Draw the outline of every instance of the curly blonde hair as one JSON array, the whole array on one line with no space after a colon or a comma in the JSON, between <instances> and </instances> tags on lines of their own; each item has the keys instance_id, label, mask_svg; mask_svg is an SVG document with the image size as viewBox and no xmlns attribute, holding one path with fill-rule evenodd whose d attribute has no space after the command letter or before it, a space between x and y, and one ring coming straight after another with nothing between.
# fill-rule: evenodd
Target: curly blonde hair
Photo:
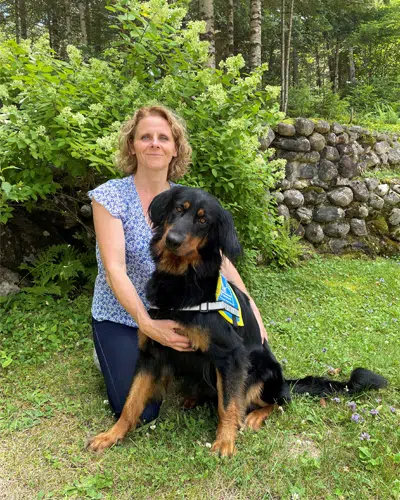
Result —
<instances>
[{"instance_id":1,"label":"curly blonde hair","mask_svg":"<svg viewBox=\"0 0 400 500\"><path fill-rule=\"evenodd\" d=\"M167 180L177 180L185 174L191 161L192 150L188 142L186 135L186 128L184 122L165 106L153 106L143 107L136 111L133 117L124 124L121 129L119 139L119 152L117 156L117 164L119 169L123 171L126 175L135 174L137 170L137 160L136 155L132 154L131 149L138 124L142 119L151 116L159 116L165 119L169 124L175 144L177 152L177 156L172 159L169 165Z\"/></svg>"}]
</instances>

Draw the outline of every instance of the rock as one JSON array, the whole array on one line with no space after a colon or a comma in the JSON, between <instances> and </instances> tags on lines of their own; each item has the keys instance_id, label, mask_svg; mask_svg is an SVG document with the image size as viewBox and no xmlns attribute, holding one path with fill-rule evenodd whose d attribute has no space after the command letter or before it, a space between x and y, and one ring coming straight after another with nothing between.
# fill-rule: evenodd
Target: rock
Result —
<instances>
[{"instance_id":1,"label":"rock","mask_svg":"<svg viewBox=\"0 0 400 500\"><path fill-rule=\"evenodd\" d=\"M358 165L348 156L347 155L343 155L340 160L339 163L339 171L341 176L347 178L351 178L357 176L359 173Z\"/></svg>"},{"instance_id":2,"label":"rock","mask_svg":"<svg viewBox=\"0 0 400 500\"><path fill-rule=\"evenodd\" d=\"M277 207L277 212L278 216L282 216L286 219L288 219L290 218L290 214L289 210L287 206L282 204L279 204Z\"/></svg>"},{"instance_id":3,"label":"rock","mask_svg":"<svg viewBox=\"0 0 400 500\"><path fill-rule=\"evenodd\" d=\"M350 230L350 225L346 222L333 222L326 224L324 227L324 233L328 236L338 238L343 238L347 235Z\"/></svg>"},{"instance_id":4,"label":"rock","mask_svg":"<svg viewBox=\"0 0 400 500\"><path fill-rule=\"evenodd\" d=\"M280 135L290 137L290 136L294 136L296 134L296 130L294 126L294 125L282 122L278 124L277 131Z\"/></svg>"},{"instance_id":5,"label":"rock","mask_svg":"<svg viewBox=\"0 0 400 500\"><path fill-rule=\"evenodd\" d=\"M398 208L393 208L389 215L388 221L390 225L395 226L400 225L400 209Z\"/></svg>"},{"instance_id":6,"label":"rock","mask_svg":"<svg viewBox=\"0 0 400 500\"><path fill-rule=\"evenodd\" d=\"M308 136L309 136L313 133L315 125L312 121L304 118L297 118L295 122L295 125L296 131L299 135Z\"/></svg>"},{"instance_id":7,"label":"rock","mask_svg":"<svg viewBox=\"0 0 400 500\"><path fill-rule=\"evenodd\" d=\"M277 188L281 189L283 191L290 189L291 185L290 181L289 181L286 179L281 179L277 184Z\"/></svg>"},{"instance_id":8,"label":"rock","mask_svg":"<svg viewBox=\"0 0 400 500\"><path fill-rule=\"evenodd\" d=\"M300 166L299 170L299 174L298 176L303 179L311 179L316 176L317 172L316 166L312 164L308 164Z\"/></svg>"},{"instance_id":9,"label":"rock","mask_svg":"<svg viewBox=\"0 0 400 500\"><path fill-rule=\"evenodd\" d=\"M373 208L377 210L381 210L384 205L384 200L374 193L370 193L369 201L369 205Z\"/></svg>"},{"instance_id":10,"label":"rock","mask_svg":"<svg viewBox=\"0 0 400 500\"><path fill-rule=\"evenodd\" d=\"M304 137L300 137L296 139L281 139L273 141L273 145L278 148L289 151L300 152L307 152L311 150L310 142Z\"/></svg>"},{"instance_id":11,"label":"rock","mask_svg":"<svg viewBox=\"0 0 400 500\"><path fill-rule=\"evenodd\" d=\"M351 185L351 181L350 179L338 176L336 179L336 186L349 186Z\"/></svg>"},{"instance_id":12,"label":"rock","mask_svg":"<svg viewBox=\"0 0 400 500\"><path fill-rule=\"evenodd\" d=\"M344 145L349 143L349 137L347 133L345 132L337 136L337 145Z\"/></svg>"},{"instance_id":13,"label":"rock","mask_svg":"<svg viewBox=\"0 0 400 500\"><path fill-rule=\"evenodd\" d=\"M390 235L392 239L400 242L400 228L397 228L390 232ZM400 252L400 244L398 250L396 253L397 256Z\"/></svg>"},{"instance_id":14,"label":"rock","mask_svg":"<svg viewBox=\"0 0 400 500\"><path fill-rule=\"evenodd\" d=\"M302 206L296 210L296 217L298 220L304 224L309 224L312 220L313 210L309 208Z\"/></svg>"},{"instance_id":15,"label":"rock","mask_svg":"<svg viewBox=\"0 0 400 500\"><path fill-rule=\"evenodd\" d=\"M272 197L275 199L278 204L282 203L284 200L284 196L280 191L276 191L272 193Z\"/></svg>"},{"instance_id":16,"label":"rock","mask_svg":"<svg viewBox=\"0 0 400 500\"><path fill-rule=\"evenodd\" d=\"M331 239L329 242L329 247L331 251L335 254L339 254L341 252L349 246L349 242L347 240L343 239Z\"/></svg>"},{"instance_id":17,"label":"rock","mask_svg":"<svg viewBox=\"0 0 400 500\"><path fill-rule=\"evenodd\" d=\"M389 191L389 189L390 189L388 184L382 184L378 185L375 191L377 195L382 197L386 195Z\"/></svg>"},{"instance_id":18,"label":"rock","mask_svg":"<svg viewBox=\"0 0 400 500\"><path fill-rule=\"evenodd\" d=\"M380 155L380 161L382 165L387 165L388 163L388 155L385 153Z\"/></svg>"},{"instance_id":19,"label":"rock","mask_svg":"<svg viewBox=\"0 0 400 500\"><path fill-rule=\"evenodd\" d=\"M370 192L375 191L379 184L379 182L377 179L373 178L366 178L365 181L365 183Z\"/></svg>"},{"instance_id":20,"label":"rock","mask_svg":"<svg viewBox=\"0 0 400 500\"><path fill-rule=\"evenodd\" d=\"M18 274L4 267L0 267L0 296L5 296L17 293L20 291L20 287L16 284L20 282L20 278Z\"/></svg>"},{"instance_id":21,"label":"rock","mask_svg":"<svg viewBox=\"0 0 400 500\"><path fill-rule=\"evenodd\" d=\"M332 124L332 129L333 133L338 134L342 134L344 132L344 128L339 124L335 122L335 123Z\"/></svg>"},{"instance_id":22,"label":"rock","mask_svg":"<svg viewBox=\"0 0 400 500\"><path fill-rule=\"evenodd\" d=\"M92 208L90 205L84 204L86 205L82 205L79 211L81 211L80 212L84 218L91 218L92 216Z\"/></svg>"},{"instance_id":23,"label":"rock","mask_svg":"<svg viewBox=\"0 0 400 500\"><path fill-rule=\"evenodd\" d=\"M339 153L337 149L331 146L327 146L322 150L321 154L321 158L331 161L335 162L339 161L340 157Z\"/></svg>"},{"instance_id":24,"label":"rock","mask_svg":"<svg viewBox=\"0 0 400 500\"><path fill-rule=\"evenodd\" d=\"M306 179L296 179L293 183L293 184L292 188L298 190L302 190L304 189L310 185L310 181Z\"/></svg>"},{"instance_id":25,"label":"rock","mask_svg":"<svg viewBox=\"0 0 400 500\"><path fill-rule=\"evenodd\" d=\"M326 145L326 141L324 136L317 132L314 132L309 138L311 149L318 152L323 150Z\"/></svg>"},{"instance_id":26,"label":"rock","mask_svg":"<svg viewBox=\"0 0 400 500\"><path fill-rule=\"evenodd\" d=\"M350 144L338 144L337 147L338 150L340 155L344 155L353 156L355 153L353 146Z\"/></svg>"},{"instance_id":27,"label":"rock","mask_svg":"<svg viewBox=\"0 0 400 500\"><path fill-rule=\"evenodd\" d=\"M376 153L372 151L369 152L363 155L362 160L365 165L365 168L369 169L370 168L374 167L380 164L380 160Z\"/></svg>"},{"instance_id":28,"label":"rock","mask_svg":"<svg viewBox=\"0 0 400 500\"><path fill-rule=\"evenodd\" d=\"M321 206L323 207L318 207L314 209L313 215L313 219L318 222L324 222L322 223L330 222L338 220L343 219L345 214L344 210L341 208L330 206Z\"/></svg>"},{"instance_id":29,"label":"rock","mask_svg":"<svg viewBox=\"0 0 400 500\"><path fill-rule=\"evenodd\" d=\"M296 162L300 160L303 157L304 153L292 151L282 150L284 149L279 149L278 148L277 153L278 158L282 158L285 159L290 162Z\"/></svg>"},{"instance_id":30,"label":"rock","mask_svg":"<svg viewBox=\"0 0 400 500\"><path fill-rule=\"evenodd\" d=\"M275 134L271 127L268 127L268 132L261 137L259 138L260 148L261 151L264 151L268 149L275 138Z\"/></svg>"},{"instance_id":31,"label":"rock","mask_svg":"<svg viewBox=\"0 0 400 500\"><path fill-rule=\"evenodd\" d=\"M316 187L312 187L308 189L303 193L304 199L305 204L310 205L317 205L325 202L327 198L325 191L323 189Z\"/></svg>"},{"instance_id":32,"label":"rock","mask_svg":"<svg viewBox=\"0 0 400 500\"><path fill-rule=\"evenodd\" d=\"M353 200L354 195L352 189L345 187L340 187L328 192L328 198L333 204L337 206L344 207L348 206Z\"/></svg>"},{"instance_id":33,"label":"rock","mask_svg":"<svg viewBox=\"0 0 400 500\"><path fill-rule=\"evenodd\" d=\"M284 194L285 204L290 208L296 208L303 205L304 203L304 199L303 195L300 191L293 189L289 189L284 192Z\"/></svg>"},{"instance_id":34,"label":"rock","mask_svg":"<svg viewBox=\"0 0 400 500\"><path fill-rule=\"evenodd\" d=\"M299 174L299 163L297 162L287 162L285 168L285 178L291 182L298 178Z\"/></svg>"},{"instance_id":35,"label":"rock","mask_svg":"<svg viewBox=\"0 0 400 500\"><path fill-rule=\"evenodd\" d=\"M400 185L393 185L392 187L393 191L394 191L399 194L400 194Z\"/></svg>"},{"instance_id":36,"label":"rock","mask_svg":"<svg viewBox=\"0 0 400 500\"><path fill-rule=\"evenodd\" d=\"M324 159L320 161L318 169L318 176L322 181L327 182L335 178L338 174L338 170L335 164L328 160Z\"/></svg>"},{"instance_id":37,"label":"rock","mask_svg":"<svg viewBox=\"0 0 400 500\"><path fill-rule=\"evenodd\" d=\"M390 190L388 194L385 196L384 197L384 201L385 205L386 205L392 206L400 204L400 195L392 190Z\"/></svg>"},{"instance_id":38,"label":"rock","mask_svg":"<svg viewBox=\"0 0 400 500\"><path fill-rule=\"evenodd\" d=\"M350 220L350 225L352 233L357 236L365 236L368 234L366 225L365 220L361 219L354 218Z\"/></svg>"},{"instance_id":39,"label":"rock","mask_svg":"<svg viewBox=\"0 0 400 500\"><path fill-rule=\"evenodd\" d=\"M311 222L305 229L305 238L312 243L320 243L324 238L324 233L322 227L318 224Z\"/></svg>"},{"instance_id":40,"label":"rock","mask_svg":"<svg viewBox=\"0 0 400 500\"><path fill-rule=\"evenodd\" d=\"M351 218L355 218L364 219L369 216L369 211L367 206L362 204L356 203L354 203L353 205L346 210L346 217Z\"/></svg>"},{"instance_id":41,"label":"rock","mask_svg":"<svg viewBox=\"0 0 400 500\"><path fill-rule=\"evenodd\" d=\"M387 154L388 156L388 163L391 165L396 165L400 164L400 150L397 150L392 148L392 149L389 150Z\"/></svg>"},{"instance_id":42,"label":"rock","mask_svg":"<svg viewBox=\"0 0 400 500\"><path fill-rule=\"evenodd\" d=\"M335 146L337 143L337 137L334 133L330 132L332 133L327 134L327 139L326 137L327 143L327 144L331 146Z\"/></svg>"},{"instance_id":43,"label":"rock","mask_svg":"<svg viewBox=\"0 0 400 500\"><path fill-rule=\"evenodd\" d=\"M364 182L357 180L353 180L355 181L350 181L350 186L353 191L355 201L365 202L369 200L369 195L370 195L369 191Z\"/></svg>"},{"instance_id":44,"label":"rock","mask_svg":"<svg viewBox=\"0 0 400 500\"><path fill-rule=\"evenodd\" d=\"M294 229L293 234L300 237L300 238L304 237L305 231L305 229L303 225L301 224L299 224L295 230Z\"/></svg>"},{"instance_id":45,"label":"rock","mask_svg":"<svg viewBox=\"0 0 400 500\"><path fill-rule=\"evenodd\" d=\"M381 155L389 152L390 146L387 142L383 141L379 142L377 142L374 146L374 151L379 155Z\"/></svg>"},{"instance_id":46,"label":"rock","mask_svg":"<svg viewBox=\"0 0 400 500\"><path fill-rule=\"evenodd\" d=\"M330 126L328 122L323 120L319 120L315 125L315 131L321 134L325 134L329 132L330 130Z\"/></svg>"}]
</instances>

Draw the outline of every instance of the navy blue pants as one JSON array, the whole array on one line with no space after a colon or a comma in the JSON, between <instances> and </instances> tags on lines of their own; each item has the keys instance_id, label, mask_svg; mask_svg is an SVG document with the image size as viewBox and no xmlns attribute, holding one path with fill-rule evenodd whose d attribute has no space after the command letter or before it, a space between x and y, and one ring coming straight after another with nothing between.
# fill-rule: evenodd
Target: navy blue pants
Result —
<instances>
[{"instance_id":1,"label":"navy blue pants","mask_svg":"<svg viewBox=\"0 0 400 500\"><path fill-rule=\"evenodd\" d=\"M92 325L94 344L106 385L108 397L111 407L117 418L121 413L129 392L135 371L139 356L137 328L108 321L98 321L92 318ZM141 417L142 421L149 422L155 419L158 415L161 404L161 402L152 401L146 406Z\"/></svg>"}]
</instances>

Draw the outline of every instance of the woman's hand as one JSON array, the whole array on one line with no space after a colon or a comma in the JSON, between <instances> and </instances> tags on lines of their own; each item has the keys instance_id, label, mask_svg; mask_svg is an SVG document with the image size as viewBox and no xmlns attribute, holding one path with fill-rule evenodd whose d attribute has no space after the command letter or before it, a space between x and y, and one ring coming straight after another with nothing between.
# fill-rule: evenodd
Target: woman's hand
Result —
<instances>
[{"instance_id":1,"label":"woman's hand","mask_svg":"<svg viewBox=\"0 0 400 500\"><path fill-rule=\"evenodd\" d=\"M180 335L175 332L175 329L182 328L182 326L176 322L171 320L154 320L149 318L145 321L140 323L139 328L142 333L163 345L182 352L193 352L194 350L192 347L188 338L184 336Z\"/></svg>"}]
</instances>

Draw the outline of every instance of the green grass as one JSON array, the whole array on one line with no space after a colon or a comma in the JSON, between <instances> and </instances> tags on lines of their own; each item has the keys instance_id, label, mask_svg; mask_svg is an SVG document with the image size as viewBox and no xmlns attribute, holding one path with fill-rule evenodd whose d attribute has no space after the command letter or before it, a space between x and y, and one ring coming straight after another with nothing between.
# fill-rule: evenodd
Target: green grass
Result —
<instances>
[{"instance_id":1,"label":"green grass","mask_svg":"<svg viewBox=\"0 0 400 500\"><path fill-rule=\"evenodd\" d=\"M364 172L363 177L367 178L369 177L376 178L383 183L387 183L391 182L396 181L400 183L400 169L389 169L381 168L383 169L368 170Z\"/></svg>"},{"instance_id":2,"label":"green grass","mask_svg":"<svg viewBox=\"0 0 400 500\"><path fill-rule=\"evenodd\" d=\"M87 297L41 303L18 299L1 311L5 335L0 347L3 363L9 365L1 372L0 389L0 498L100 498L121 499L144 498L269 499L312 498L400 498L399 466L400 462L399 429L400 400L399 339L400 309L400 262L393 259L363 260L317 258L303 265L286 271L259 270L253 280L252 293L262 312L276 357L284 363L286 375L292 377L314 374L325 375L332 369L342 369L339 378L345 378L355 366L366 366L386 376L391 384L385 390L356 397L357 411L366 420L358 425L352 421L348 398L340 396L340 403L328 399L325 404L307 397L296 397L283 414L274 413L258 433L241 432L238 439L238 453L232 460L213 457L208 447L215 435L216 416L213 410L205 407L186 412L180 410L177 396L169 395L155 427L148 425L130 433L122 445L95 456L84 449L86 437L108 428L113 421L106 399L102 378L92 364L89 319L89 301ZM362 431L372 436L369 441L360 441ZM380 414L372 416L369 410L377 408ZM397 408L397 414L390 411L390 406Z\"/></svg>"}]
</instances>

